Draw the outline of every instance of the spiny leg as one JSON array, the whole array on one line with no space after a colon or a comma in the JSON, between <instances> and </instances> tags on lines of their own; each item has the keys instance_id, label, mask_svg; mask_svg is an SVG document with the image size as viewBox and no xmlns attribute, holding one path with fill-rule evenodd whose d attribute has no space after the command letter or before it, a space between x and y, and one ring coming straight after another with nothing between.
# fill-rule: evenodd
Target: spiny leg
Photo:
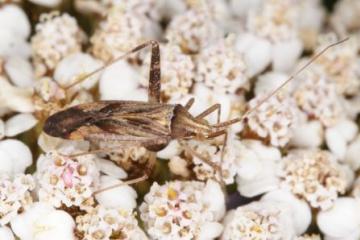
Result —
<instances>
[{"instance_id":1,"label":"spiny leg","mask_svg":"<svg viewBox=\"0 0 360 240\"><path fill-rule=\"evenodd\" d=\"M141 177L129 180L116 184L100 189L94 192L93 191L93 196L102 192L106 191L119 187L126 185L129 185L138 183L144 181L148 179L148 175L144 174L146 175L141 176Z\"/></svg>"}]
</instances>

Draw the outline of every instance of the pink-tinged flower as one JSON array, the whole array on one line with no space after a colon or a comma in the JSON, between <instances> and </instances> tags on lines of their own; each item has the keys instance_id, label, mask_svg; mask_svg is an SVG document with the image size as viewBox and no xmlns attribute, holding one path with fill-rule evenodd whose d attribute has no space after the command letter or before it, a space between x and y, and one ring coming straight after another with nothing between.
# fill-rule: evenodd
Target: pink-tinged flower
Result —
<instances>
[{"instance_id":1,"label":"pink-tinged flower","mask_svg":"<svg viewBox=\"0 0 360 240\"><path fill-rule=\"evenodd\" d=\"M55 152L50 152L44 155L41 155L37 162L37 170L35 174L38 184L38 193L39 201L49 203L57 208L64 204L67 207L77 206L84 209L93 204L93 194L95 190L97 190L100 174L98 169L95 163L94 156L90 155L79 157L75 159L65 157Z\"/></svg>"}]
</instances>

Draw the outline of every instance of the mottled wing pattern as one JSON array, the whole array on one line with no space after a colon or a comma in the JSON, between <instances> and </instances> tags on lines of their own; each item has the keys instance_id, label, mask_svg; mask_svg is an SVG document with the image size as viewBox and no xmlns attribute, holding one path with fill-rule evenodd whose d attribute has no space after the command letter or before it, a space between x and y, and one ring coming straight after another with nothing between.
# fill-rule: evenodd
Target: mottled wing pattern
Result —
<instances>
[{"instance_id":1,"label":"mottled wing pattern","mask_svg":"<svg viewBox=\"0 0 360 240\"><path fill-rule=\"evenodd\" d=\"M157 145L162 145L168 143L171 133L171 120L173 116L174 109L174 105L159 104L153 103L130 101L103 101L94 103L79 105L75 107L91 117L91 120L81 126L75 131L72 134L74 140L77 135L85 139L94 141L125 142L140 142L147 146L152 144Z\"/></svg>"},{"instance_id":2,"label":"mottled wing pattern","mask_svg":"<svg viewBox=\"0 0 360 240\"><path fill-rule=\"evenodd\" d=\"M169 136L171 132L171 120L173 116L174 105L155 104L151 104L144 102L114 101L108 101L105 106L92 113L99 116L99 118L94 120L94 124L105 131L121 135L125 135L141 137L146 137ZM102 105L104 102L100 102Z\"/></svg>"}]
</instances>

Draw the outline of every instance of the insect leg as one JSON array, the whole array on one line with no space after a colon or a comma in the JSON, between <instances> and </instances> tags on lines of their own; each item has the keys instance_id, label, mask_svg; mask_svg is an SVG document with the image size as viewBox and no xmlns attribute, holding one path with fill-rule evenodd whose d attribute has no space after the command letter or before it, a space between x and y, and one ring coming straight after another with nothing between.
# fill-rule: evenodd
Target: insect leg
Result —
<instances>
[{"instance_id":1,"label":"insect leg","mask_svg":"<svg viewBox=\"0 0 360 240\"><path fill-rule=\"evenodd\" d=\"M219 166L201 154L196 151L191 147L183 141L179 141L179 144L188 152L192 155L200 159L217 171L221 171L221 170L220 166Z\"/></svg>"},{"instance_id":2,"label":"insect leg","mask_svg":"<svg viewBox=\"0 0 360 240\"><path fill-rule=\"evenodd\" d=\"M221 122L220 121L221 113L221 105L219 104L215 104L209 107L209 108L205 110L197 116L194 118L198 119L202 119L210 114L215 111L218 111L217 119L217 123Z\"/></svg>"},{"instance_id":3,"label":"insect leg","mask_svg":"<svg viewBox=\"0 0 360 240\"><path fill-rule=\"evenodd\" d=\"M194 98L190 98L188 102L185 104L184 108L187 110L189 110L193 104L195 100Z\"/></svg>"},{"instance_id":4,"label":"insect leg","mask_svg":"<svg viewBox=\"0 0 360 240\"><path fill-rule=\"evenodd\" d=\"M156 163L156 153L154 152L150 152L149 155L149 157L147 165L145 172L146 176L150 177L152 173Z\"/></svg>"},{"instance_id":5,"label":"insect leg","mask_svg":"<svg viewBox=\"0 0 360 240\"><path fill-rule=\"evenodd\" d=\"M147 179L148 179L148 175L143 175L141 177L129 180L116 184L100 189L94 192L93 195L95 195L105 191L109 190L126 185L136 184L136 183L144 181Z\"/></svg>"},{"instance_id":6,"label":"insect leg","mask_svg":"<svg viewBox=\"0 0 360 240\"><path fill-rule=\"evenodd\" d=\"M149 76L148 101L152 103L160 103L161 80L161 73L160 58L160 54L159 43L155 41L151 41L148 43L150 43L152 47L151 52L151 59Z\"/></svg>"}]
</instances>

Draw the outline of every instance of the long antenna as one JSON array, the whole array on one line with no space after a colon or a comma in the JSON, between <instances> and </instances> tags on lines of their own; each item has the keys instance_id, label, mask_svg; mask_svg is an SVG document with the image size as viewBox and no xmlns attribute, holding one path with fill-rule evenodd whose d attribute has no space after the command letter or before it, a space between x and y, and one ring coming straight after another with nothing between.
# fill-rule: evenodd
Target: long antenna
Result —
<instances>
[{"instance_id":1,"label":"long antenna","mask_svg":"<svg viewBox=\"0 0 360 240\"><path fill-rule=\"evenodd\" d=\"M67 90L80 83L92 76L100 72L111 65L112 65L120 60L124 59L125 58L131 54L136 52L150 45L158 44L156 41L152 40L150 40L134 48L120 56L115 58L107 63L103 66L98 68L91 72L78 78L75 82L72 83L67 86L63 87L64 90Z\"/></svg>"},{"instance_id":2,"label":"long antenna","mask_svg":"<svg viewBox=\"0 0 360 240\"><path fill-rule=\"evenodd\" d=\"M331 44L326 47L322 50L316 54L304 65L299 69L292 74L289 78L274 90L264 98L253 108L248 110L239 118L235 118L231 120L218 124L212 125L215 127L223 127L231 125L237 122L240 122L247 118L251 113L255 111L262 105L272 97L275 95L284 87L290 82L305 69L310 65L329 49L346 41L350 39L349 38L348 36L347 38Z\"/></svg>"}]
</instances>

